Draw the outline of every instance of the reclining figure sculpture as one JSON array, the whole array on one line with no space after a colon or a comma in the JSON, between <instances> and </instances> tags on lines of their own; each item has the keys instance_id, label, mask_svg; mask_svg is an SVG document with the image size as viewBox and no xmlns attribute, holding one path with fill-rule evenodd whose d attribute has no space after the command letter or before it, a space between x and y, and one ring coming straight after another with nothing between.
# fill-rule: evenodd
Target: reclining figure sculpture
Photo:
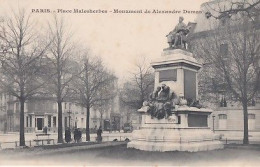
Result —
<instances>
[{"instance_id":1,"label":"reclining figure sculpture","mask_svg":"<svg viewBox=\"0 0 260 167\"><path fill-rule=\"evenodd\" d=\"M171 91L169 86L166 86L165 84L161 84L163 85L158 87L157 88L154 92L150 94L149 99L149 100L144 102L143 105L142 109L146 112L150 114L152 119L154 118L161 119L165 118L168 119L172 114L173 109L178 105L181 106L186 105L189 107L195 107L200 108L202 107L201 103L200 105L198 100L196 100L190 99L186 100L182 97L183 98L178 97L175 92Z\"/></svg>"},{"instance_id":2,"label":"reclining figure sculpture","mask_svg":"<svg viewBox=\"0 0 260 167\"><path fill-rule=\"evenodd\" d=\"M179 99L174 92L170 91L170 88L164 84L160 87L157 87L156 91L155 91L150 95L149 100L144 102L143 107L145 107L148 113L150 113L151 117L154 118L154 117L160 119L164 118L168 118L172 114L171 112L174 107L177 102L178 104Z\"/></svg>"}]
</instances>

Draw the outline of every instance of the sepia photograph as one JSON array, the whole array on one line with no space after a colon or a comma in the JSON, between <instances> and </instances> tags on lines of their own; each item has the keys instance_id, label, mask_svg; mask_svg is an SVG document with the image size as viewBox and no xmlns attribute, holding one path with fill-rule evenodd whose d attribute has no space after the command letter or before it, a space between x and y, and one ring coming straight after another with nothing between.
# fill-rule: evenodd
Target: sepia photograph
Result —
<instances>
[{"instance_id":1,"label":"sepia photograph","mask_svg":"<svg viewBox=\"0 0 260 167\"><path fill-rule=\"evenodd\" d=\"M0 166L244 166L260 166L260 12L260 0L105 0L0 0Z\"/></svg>"}]
</instances>

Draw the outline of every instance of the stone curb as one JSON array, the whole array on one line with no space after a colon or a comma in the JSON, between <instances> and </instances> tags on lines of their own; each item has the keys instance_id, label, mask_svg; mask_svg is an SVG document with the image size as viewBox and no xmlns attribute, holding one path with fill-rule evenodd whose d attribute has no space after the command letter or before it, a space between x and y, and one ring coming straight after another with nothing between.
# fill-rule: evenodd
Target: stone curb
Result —
<instances>
[{"instance_id":1,"label":"stone curb","mask_svg":"<svg viewBox=\"0 0 260 167\"><path fill-rule=\"evenodd\" d=\"M76 146L61 148L57 148L49 149L51 148L46 149L38 147L39 148L34 149L34 151L32 151L32 153L37 150L37 155L44 154L63 153L61 152L71 152L84 150L93 149L103 148L116 146L125 145L128 143L124 141L125 142L107 142L98 144L94 144L86 145ZM34 154L35 156L35 153Z\"/></svg>"}]
</instances>

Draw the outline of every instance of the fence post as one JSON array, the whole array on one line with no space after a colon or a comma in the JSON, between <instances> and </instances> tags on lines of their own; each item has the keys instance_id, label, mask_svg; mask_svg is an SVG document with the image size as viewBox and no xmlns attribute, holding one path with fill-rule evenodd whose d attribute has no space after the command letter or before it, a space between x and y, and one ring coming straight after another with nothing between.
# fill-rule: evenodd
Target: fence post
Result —
<instances>
[{"instance_id":1,"label":"fence post","mask_svg":"<svg viewBox=\"0 0 260 167\"><path fill-rule=\"evenodd\" d=\"M17 147L17 141L15 141L15 147Z\"/></svg>"},{"instance_id":2,"label":"fence post","mask_svg":"<svg viewBox=\"0 0 260 167\"><path fill-rule=\"evenodd\" d=\"M29 142L31 148L31 139Z\"/></svg>"},{"instance_id":3,"label":"fence post","mask_svg":"<svg viewBox=\"0 0 260 167\"><path fill-rule=\"evenodd\" d=\"M120 137L120 142L121 140L121 135Z\"/></svg>"},{"instance_id":4,"label":"fence post","mask_svg":"<svg viewBox=\"0 0 260 167\"><path fill-rule=\"evenodd\" d=\"M44 144L43 143L43 139L42 142L42 147Z\"/></svg>"},{"instance_id":5,"label":"fence post","mask_svg":"<svg viewBox=\"0 0 260 167\"><path fill-rule=\"evenodd\" d=\"M227 137L226 139L226 145L227 143Z\"/></svg>"}]
</instances>

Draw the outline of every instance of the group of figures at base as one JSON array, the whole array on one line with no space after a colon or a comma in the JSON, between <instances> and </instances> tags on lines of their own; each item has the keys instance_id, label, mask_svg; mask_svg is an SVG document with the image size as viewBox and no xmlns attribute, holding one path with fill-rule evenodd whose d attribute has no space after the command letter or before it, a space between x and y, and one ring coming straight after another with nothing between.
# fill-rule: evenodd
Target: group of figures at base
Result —
<instances>
[{"instance_id":1,"label":"group of figures at base","mask_svg":"<svg viewBox=\"0 0 260 167\"><path fill-rule=\"evenodd\" d=\"M154 118L161 119L165 118L168 119L172 114L173 108L174 110L177 105L181 106L186 105L190 107L194 107L201 108L202 106L199 102L198 100L193 100L191 99L187 100L182 97L177 96L174 92L170 90L170 87L164 84L162 84L162 86L157 87L157 89L149 96L149 100L144 102L143 105L142 110L143 108L146 112L150 114L152 119Z\"/></svg>"}]
</instances>

